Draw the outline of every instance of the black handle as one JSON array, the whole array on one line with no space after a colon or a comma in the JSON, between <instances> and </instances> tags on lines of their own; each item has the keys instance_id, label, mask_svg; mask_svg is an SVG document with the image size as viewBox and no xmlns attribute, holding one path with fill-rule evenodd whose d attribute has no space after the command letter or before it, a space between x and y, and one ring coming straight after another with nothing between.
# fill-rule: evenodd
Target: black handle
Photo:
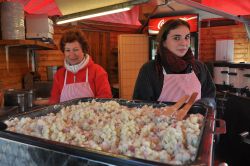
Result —
<instances>
[{"instance_id":1,"label":"black handle","mask_svg":"<svg viewBox=\"0 0 250 166\"><path fill-rule=\"evenodd\" d=\"M247 77L249 78L250 76L250 74L245 74L242 76Z\"/></svg>"},{"instance_id":2,"label":"black handle","mask_svg":"<svg viewBox=\"0 0 250 166\"><path fill-rule=\"evenodd\" d=\"M230 75L237 75L237 73L231 72L227 73Z\"/></svg>"},{"instance_id":3,"label":"black handle","mask_svg":"<svg viewBox=\"0 0 250 166\"><path fill-rule=\"evenodd\" d=\"M228 74L228 71L221 71L222 74Z\"/></svg>"}]
</instances>

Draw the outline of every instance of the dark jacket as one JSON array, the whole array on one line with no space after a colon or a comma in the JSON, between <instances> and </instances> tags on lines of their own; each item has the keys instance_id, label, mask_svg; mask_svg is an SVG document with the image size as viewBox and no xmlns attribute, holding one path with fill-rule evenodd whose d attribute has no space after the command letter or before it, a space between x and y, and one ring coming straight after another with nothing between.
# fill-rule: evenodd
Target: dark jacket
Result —
<instances>
[{"instance_id":1,"label":"dark jacket","mask_svg":"<svg viewBox=\"0 0 250 166\"><path fill-rule=\"evenodd\" d=\"M142 66L138 75L134 91L133 98L135 100L156 101L157 101L161 93L164 79L162 78L160 79L156 71L155 63L157 63L153 60L148 62ZM206 66L201 62L196 60L195 62L197 66L197 70L196 75L198 78L201 84L201 98L215 98L215 92L216 92L214 83L213 82L212 78ZM189 70L185 72L188 73L192 71L193 70ZM168 70L167 72L166 70L167 74L171 74Z\"/></svg>"}]
</instances>

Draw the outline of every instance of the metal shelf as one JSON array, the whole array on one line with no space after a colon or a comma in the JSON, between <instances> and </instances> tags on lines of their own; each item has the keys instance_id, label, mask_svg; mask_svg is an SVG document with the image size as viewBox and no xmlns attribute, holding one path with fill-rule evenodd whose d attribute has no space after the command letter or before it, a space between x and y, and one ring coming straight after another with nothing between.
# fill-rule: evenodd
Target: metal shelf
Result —
<instances>
[{"instance_id":1,"label":"metal shelf","mask_svg":"<svg viewBox=\"0 0 250 166\"><path fill-rule=\"evenodd\" d=\"M25 47L27 50L27 64L29 68L29 66L30 52L33 58L35 53L34 54L34 50L50 50L57 49L57 47L55 45L42 42L43 41L31 40L0 40L0 46L4 46L5 48L6 66L7 71L9 72L9 51L10 47ZM34 62L33 62L34 57L32 60L32 70L34 70Z\"/></svg>"},{"instance_id":2,"label":"metal shelf","mask_svg":"<svg viewBox=\"0 0 250 166\"><path fill-rule=\"evenodd\" d=\"M0 45L5 46L11 47L13 46L17 46L29 48L36 49L57 49L57 47L55 45L42 42L43 41L31 40L0 40Z\"/></svg>"}]
</instances>

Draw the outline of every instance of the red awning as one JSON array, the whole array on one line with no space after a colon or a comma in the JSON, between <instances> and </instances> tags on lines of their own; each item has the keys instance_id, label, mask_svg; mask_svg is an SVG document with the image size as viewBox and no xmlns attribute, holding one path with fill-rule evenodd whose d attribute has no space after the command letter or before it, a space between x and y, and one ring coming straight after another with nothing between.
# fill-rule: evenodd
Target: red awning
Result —
<instances>
[{"instance_id":1,"label":"red awning","mask_svg":"<svg viewBox=\"0 0 250 166\"><path fill-rule=\"evenodd\" d=\"M203 5L223 11L233 15L250 15L250 0L200 0ZM56 0L7 0L10 1L19 2L24 5L24 9L27 13L34 14L48 14L48 16L61 15L62 15L55 1ZM139 21L138 20L139 11L137 7L136 7L131 10L126 12L94 18L92 19L95 20L107 22L112 22L119 23L136 25L140 25Z\"/></svg>"},{"instance_id":2,"label":"red awning","mask_svg":"<svg viewBox=\"0 0 250 166\"><path fill-rule=\"evenodd\" d=\"M24 5L24 9L27 13L32 14L46 14L49 16L53 16L57 15L61 16L62 14L59 9L55 1L56 0L10 0L8 1L18 2ZM122 24L139 25L137 26L141 25L139 21L138 22L139 13L139 9L138 7L134 7L129 11L113 14L105 16L98 17L90 19L91 20L101 21L105 22L120 23Z\"/></svg>"},{"instance_id":3,"label":"red awning","mask_svg":"<svg viewBox=\"0 0 250 166\"><path fill-rule=\"evenodd\" d=\"M250 15L250 0L202 0L202 4L212 8L226 12L230 14L236 15Z\"/></svg>"},{"instance_id":4,"label":"red awning","mask_svg":"<svg viewBox=\"0 0 250 166\"><path fill-rule=\"evenodd\" d=\"M48 14L50 16L58 15L62 15L57 5L54 0L11 0L9 1L18 2L24 5L24 9L27 13L32 14Z\"/></svg>"}]
</instances>

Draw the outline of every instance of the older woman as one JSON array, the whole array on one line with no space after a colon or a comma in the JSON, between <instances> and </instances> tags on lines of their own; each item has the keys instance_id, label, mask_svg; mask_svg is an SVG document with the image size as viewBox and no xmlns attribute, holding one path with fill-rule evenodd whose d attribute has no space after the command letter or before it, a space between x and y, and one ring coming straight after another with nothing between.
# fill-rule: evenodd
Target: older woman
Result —
<instances>
[{"instance_id":1,"label":"older woman","mask_svg":"<svg viewBox=\"0 0 250 166\"><path fill-rule=\"evenodd\" d=\"M157 53L156 60L151 61L143 65L139 73L135 86L133 98L135 99L153 101L163 101L174 102L178 100L181 96L186 95L190 95L194 92L198 92L198 99L203 98L215 98L215 86L213 82L210 74L208 70L205 65L201 62L195 59L190 48L190 27L188 23L180 19L176 19L167 21L162 27L159 33L158 38L158 44L159 42Z\"/></svg>"},{"instance_id":2,"label":"older woman","mask_svg":"<svg viewBox=\"0 0 250 166\"><path fill-rule=\"evenodd\" d=\"M54 77L53 85L50 98L48 103L52 104L69 100L77 98L87 97L104 98L111 98L112 96L110 85L108 81L108 76L106 72L102 67L95 63L87 53L88 51L88 45L86 40L84 36L81 31L75 30L70 30L63 34L60 43L60 50L64 53L65 57L64 63L64 67L58 70Z\"/></svg>"},{"instance_id":3,"label":"older woman","mask_svg":"<svg viewBox=\"0 0 250 166\"><path fill-rule=\"evenodd\" d=\"M53 85L51 92L51 96L48 102L44 101L39 104L53 104L77 98L89 97L102 98L111 98L112 96L110 85L108 81L108 76L105 70L91 59L90 55L87 54L88 50L88 45L86 40L84 36L81 31L75 30L69 30L63 34L60 43L60 50L64 53L65 57L64 62L64 67L60 68L54 76Z\"/></svg>"}]
</instances>

